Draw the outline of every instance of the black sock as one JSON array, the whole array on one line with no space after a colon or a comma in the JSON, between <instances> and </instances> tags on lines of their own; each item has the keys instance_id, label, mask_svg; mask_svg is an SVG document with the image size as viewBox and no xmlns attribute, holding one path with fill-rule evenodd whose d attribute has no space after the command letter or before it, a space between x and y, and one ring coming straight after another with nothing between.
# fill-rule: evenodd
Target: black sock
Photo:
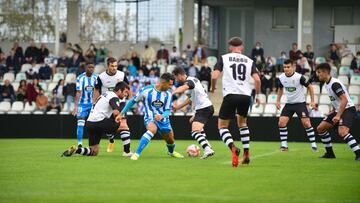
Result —
<instances>
[{"instance_id":1,"label":"black sock","mask_svg":"<svg viewBox=\"0 0 360 203\"><path fill-rule=\"evenodd\" d=\"M331 138L330 134L328 134L330 133L326 131L323 133L319 133L320 139L321 137L321 141L324 145L326 150L326 153L330 154L334 154L332 147Z\"/></svg>"},{"instance_id":2,"label":"black sock","mask_svg":"<svg viewBox=\"0 0 360 203\"><path fill-rule=\"evenodd\" d=\"M219 133L221 137L221 138L223 141L230 149L231 151L234 142L232 138L232 136L227 128L221 128L220 130L219 128Z\"/></svg>"},{"instance_id":3,"label":"black sock","mask_svg":"<svg viewBox=\"0 0 360 203\"><path fill-rule=\"evenodd\" d=\"M245 127L241 127L239 130L241 138L243 149L245 152L248 151L249 151L250 136L250 132L248 127L246 125Z\"/></svg>"},{"instance_id":4,"label":"black sock","mask_svg":"<svg viewBox=\"0 0 360 203\"><path fill-rule=\"evenodd\" d=\"M205 132L203 131L201 132L197 131L193 131L191 134L192 137L201 145L204 150L208 147L210 147L208 142L205 136Z\"/></svg>"},{"instance_id":5,"label":"black sock","mask_svg":"<svg viewBox=\"0 0 360 203\"><path fill-rule=\"evenodd\" d=\"M360 149L357 142L353 136L349 133L344 137L344 141L346 141L349 146L356 155L356 156L360 156Z\"/></svg>"},{"instance_id":6,"label":"black sock","mask_svg":"<svg viewBox=\"0 0 360 203\"><path fill-rule=\"evenodd\" d=\"M122 140L123 144L124 151L125 153L129 153L130 151L130 131L128 130L123 130L120 132L120 136Z\"/></svg>"},{"instance_id":7,"label":"black sock","mask_svg":"<svg viewBox=\"0 0 360 203\"><path fill-rule=\"evenodd\" d=\"M110 143L114 143L116 141L114 139L115 135L111 134L107 134L108 138L109 136L109 141Z\"/></svg>"}]
</instances>

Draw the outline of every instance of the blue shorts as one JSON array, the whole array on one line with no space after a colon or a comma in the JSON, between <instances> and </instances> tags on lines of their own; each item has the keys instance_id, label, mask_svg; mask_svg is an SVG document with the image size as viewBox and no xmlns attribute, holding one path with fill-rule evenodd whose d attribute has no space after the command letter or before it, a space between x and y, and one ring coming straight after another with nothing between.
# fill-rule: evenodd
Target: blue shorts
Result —
<instances>
[{"instance_id":1,"label":"blue shorts","mask_svg":"<svg viewBox=\"0 0 360 203\"><path fill-rule=\"evenodd\" d=\"M172 129L169 119L167 119L167 121L163 122L165 121L157 121L148 119L150 120L144 120L144 125L147 126L149 122L153 122L157 127L158 132L161 134L166 133L168 133L173 130Z\"/></svg>"},{"instance_id":2,"label":"blue shorts","mask_svg":"<svg viewBox=\"0 0 360 203\"><path fill-rule=\"evenodd\" d=\"M82 118L86 118L88 117L92 107L92 106L91 102L90 104L79 104L78 107L77 115L77 119Z\"/></svg>"}]
</instances>

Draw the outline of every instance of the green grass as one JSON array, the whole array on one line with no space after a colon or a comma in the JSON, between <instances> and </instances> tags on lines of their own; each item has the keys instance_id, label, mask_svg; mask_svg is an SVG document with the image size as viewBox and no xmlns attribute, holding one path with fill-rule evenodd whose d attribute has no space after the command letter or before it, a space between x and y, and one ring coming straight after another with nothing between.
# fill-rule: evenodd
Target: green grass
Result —
<instances>
[{"instance_id":1,"label":"green grass","mask_svg":"<svg viewBox=\"0 0 360 203\"><path fill-rule=\"evenodd\" d=\"M278 149L279 143L271 142L251 142L251 165L231 168L230 152L221 141L211 141L216 152L215 156L206 160L201 160L197 158L174 159L166 155L164 142L159 140L153 140L144 151L139 160L135 162L120 156L122 150L121 141L117 142L115 153L106 153L106 141L102 141L100 154L96 157L85 157L77 155L70 157L60 157L61 152L72 144L75 140L45 139L0 139L0 202L127 202L131 203L144 202L164 202L168 203L183 202L209 203L214 202L350 202L360 202L360 163L354 160L354 156L346 144L335 144L334 147L337 158L333 160L325 160L317 158L324 153L322 149L317 153L311 152L309 143L289 143L289 153L281 153ZM177 151L184 153L186 147L195 141L177 141ZM132 141L132 150L136 147L138 141Z\"/></svg>"}]
</instances>

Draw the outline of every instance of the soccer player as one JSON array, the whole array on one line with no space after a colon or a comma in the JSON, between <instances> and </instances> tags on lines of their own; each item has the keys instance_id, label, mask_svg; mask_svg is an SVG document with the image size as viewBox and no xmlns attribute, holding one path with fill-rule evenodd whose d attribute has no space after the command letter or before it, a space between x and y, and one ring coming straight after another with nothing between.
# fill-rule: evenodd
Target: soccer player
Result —
<instances>
[{"instance_id":1,"label":"soccer player","mask_svg":"<svg viewBox=\"0 0 360 203\"><path fill-rule=\"evenodd\" d=\"M198 141L204 150L204 155L200 158L204 159L210 156L214 155L214 151L206 138L206 135L204 129L204 125L207 123L208 119L212 117L214 113L214 108L211 101L210 101L206 92L204 88L198 79L193 77L187 76L185 70L179 67L174 69L173 73L176 81L183 85L177 88L172 94L182 93L188 90L191 92L190 97L180 104L174 109L175 111L184 107L191 104L195 106L195 110L196 112L194 116L190 118L190 123L192 123L192 131L191 136Z\"/></svg>"},{"instance_id":2,"label":"soccer player","mask_svg":"<svg viewBox=\"0 0 360 203\"><path fill-rule=\"evenodd\" d=\"M258 96L260 89L260 80L258 71L252 59L242 54L244 50L243 41L238 37L233 37L228 41L230 53L221 56L221 57L215 66L212 75L211 93L215 91L217 79L223 71L222 83L223 89L223 101L220 109L218 123L219 133L224 143L229 147L232 152L232 163L233 167L238 167L238 157L240 153L240 149L236 147L228 128L231 119L234 119L236 113L238 115L237 122L244 151L242 163L245 164L249 164L250 160L249 148L250 136L250 132L247 123L247 116L251 101L251 95L252 89L250 85L250 78L252 77L255 82L256 103L259 104Z\"/></svg>"},{"instance_id":3,"label":"soccer player","mask_svg":"<svg viewBox=\"0 0 360 203\"><path fill-rule=\"evenodd\" d=\"M331 141L331 137L328 131L330 128L337 127L339 136L345 141L356 155L355 160L360 161L360 149L354 137L350 133L350 129L354 120L356 116L356 108L351 100L346 88L338 79L331 77L330 73L331 69L330 65L326 63L321 63L316 68L316 73L318 77L321 82L325 82L325 88L327 89L334 111L327 115L317 128L317 131L320 137L322 142L325 146L326 152L321 158L335 158L335 155L333 151Z\"/></svg>"},{"instance_id":4,"label":"soccer player","mask_svg":"<svg viewBox=\"0 0 360 203\"><path fill-rule=\"evenodd\" d=\"M312 85L307 81L306 81L305 77L295 71L295 65L291 59L287 59L289 60L285 60L283 67L285 71L279 77L279 87L277 94L276 106L280 111L281 107L280 101L285 89L285 93L287 101L284 107L281 112L278 125L280 134L281 143L280 150L283 151L288 151L287 134L288 136L287 124L295 112L299 117L305 129L313 151L317 151L317 146L315 140L315 133L310 121L309 117L309 113L306 105L304 91L305 86L309 91L311 101L310 106L311 108L315 108L314 95L314 91Z\"/></svg>"},{"instance_id":5,"label":"soccer player","mask_svg":"<svg viewBox=\"0 0 360 203\"><path fill-rule=\"evenodd\" d=\"M174 151L175 146L174 135L170 122L169 116L171 112L172 100L172 94L170 88L172 87L174 78L170 73L164 73L160 78L160 83L156 83L155 85L148 85L141 89L142 90L128 102L121 112L123 116L136 102L143 101L145 107L144 118L144 123L146 127L147 131L143 134L139 142L136 152L131 156L131 160L138 160L141 153L146 146L157 132L162 135L167 144L168 154L173 157L178 158L184 158L180 153Z\"/></svg>"},{"instance_id":6,"label":"soccer player","mask_svg":"<svg viewBox=\"0 0 360 203\"><path fill-rule=\"evenodd\" d=\"M92 63L88 63L85 68L85 72L79 75L76 80L76 87L75 106L72 115L77 117L77 142L79 147L83 146L82 145L82 142L85 122L89 114L92 107L92 100L94 88L96 84L97 79L97 75L93 73L94 71L94 64Z\"/></svg>"},{"instance_id":7,"label":"soccer player","mask_svg":"<svg viewBox=\"0 0 360 203\"><path fill-rule=\"evenodd\" d=\"M120 82L115 85L115 88L111 91L106 92L99 96L97 100L94 104L91 111L89 116L86 122L85 129L89 136L89 147L78 147L72 146L61 155L64 156L70 156L76 153L81 155L90 156L96 156L99 151L99 144L102 136L106 133L116 134L127 124L121 120L120 113L121 109L125 106L125 102L121 102L129 93L129 89L128 85L124 82Z\"/></svg>"},{"instance_id":8,"label":"soccer player","mask_svg":"<svg viewBox=\"0 0 360 203\"><path fill-rule=\"evenodd\" d=\"M107 59L107 62L108 66L105 72L101 73L98 77L97 80L97 84L95 87L94 96L94 100L93 98L94 102L100 94L108 91L112 91L117 83L123 81L129 84L129 83L124 72L117 70L118 64L115 58L111 57ZM130 132L128 127L127 124L126 118L124 118L124 123L126 123L126 127L121 131L120 136L123 142L123 147L124 149L123 156L128 156L129 158L132 154L130 150ZM113 152L115 145L115 138L114 140L115 135L114 134L111 134L107 135L109 138L109 143L107 148L107 152ZM127 98L123 98L124 102Z\"/></svg>"}]
</instances>

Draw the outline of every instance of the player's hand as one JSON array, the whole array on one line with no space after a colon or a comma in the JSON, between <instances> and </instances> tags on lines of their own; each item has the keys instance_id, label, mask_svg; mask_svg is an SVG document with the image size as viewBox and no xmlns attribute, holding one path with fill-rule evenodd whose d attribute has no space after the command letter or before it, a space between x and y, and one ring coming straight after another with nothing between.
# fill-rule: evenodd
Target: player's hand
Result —
<instances>
[{"instance_id":1,"label":"player's hand","mask_svg":"<svg viewBox=\"0 0 360 203\"><path fill-rule=\"evenodd\" d=\"M338 123L340 119L340 116L336 115L337 116L333 117L332 121L334 125L335 124Z\"/></svg>"},{"instance_id":2,"label":"player's hand","mask_svg":"<svg viewBox=\"0 0 360 203\"><path fill-rule=\"evenodd\" d=\"M192 123L194 119L194 114L189 120L190 123Z\"/></svg>"},{"instance_id":3,"label":"player's hand","mask_svg":"<svg viewBox=\"0 0 360 203\"><path fill-rule=\"evenodd\" d=\"M310 102L310 105L311 109L314 109L316 106L315 102Z\"/></svg>"},{"instance_id":4,"label":"player's hand","mask_svg":"<svg viewBox=\"0 0 360 203\"><path fill-rule=\"evenodd\" d=\"M79 110L75 107L72 112L72 115L76 117L77 115L77 111Z\"/></svg>"},{"instance_id":5,"label":"player's hand","mask_svg":"<svg viewBox=\"0 0 360 203\"><path fill-rule=\"evenodd\" d=\"M163 116L162 118L162 115L155 115L155 117L154 117L156 121L158 121L162 120Z\"/></svg>"},{"instance_id":6,"label":"player's hand","mask_svg":"<svg viewBox=\"0 0 360 203\"><path fill-rule=\"evenodd\" d=\"M280 102L276 102L276 106L279 111L281 109L281 105Z\"/></svg>"}]
</instances>

